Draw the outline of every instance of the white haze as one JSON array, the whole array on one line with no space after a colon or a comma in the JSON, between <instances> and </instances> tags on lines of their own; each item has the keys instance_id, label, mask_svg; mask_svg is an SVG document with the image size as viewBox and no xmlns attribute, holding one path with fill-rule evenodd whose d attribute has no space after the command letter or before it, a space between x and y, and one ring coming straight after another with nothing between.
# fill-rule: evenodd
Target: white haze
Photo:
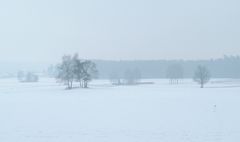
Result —
<instances>
[{"instance_id":1,"label":"white haze","mask_svg":"<svg viewBox=\"0 0 240 142\"><path fill-rule=\"evenodd\" d=\"M96 0L81 1L77 0L43 0L39 1L23 0L10 0L6 1L0 1L0 15L1 19L0 26L0 62L58 62L63 54L78 52L82 58L119 60L122 59L195 59L218 58L225 54L230 55L236 55L240 53L240 21L239 16L240 12L239 7L240 2L236 0L203 0L199 1L183 0L182 1L176 0L165 1L153 0L123 0L119 1L103 0L102 1Z\"/></svg>"}]
</instances>

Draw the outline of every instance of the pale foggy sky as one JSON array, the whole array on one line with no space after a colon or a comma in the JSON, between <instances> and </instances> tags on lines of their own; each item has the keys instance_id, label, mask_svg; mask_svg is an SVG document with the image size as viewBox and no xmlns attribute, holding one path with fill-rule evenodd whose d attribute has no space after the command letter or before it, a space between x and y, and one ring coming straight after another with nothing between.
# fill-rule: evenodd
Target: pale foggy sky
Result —
<instances>
[{"instance_id":1,"label":"pale foggy sky","mask_svg":"<svg viewBox=\"0 0 240 142\"><path fill-rule=\"evenodd\" d=\"M218 58L225 54L229 55L231 54L235 55L240 54L240 2L237 0L201 0L197 1L189 0L103 0L41 0L37 1L33 0L8 0L4 1L0 1L0 61L16 61L20 62L31 61L45 61L50 62L59 60L62 54L78 52L81 57L95 59L112 59L116 60L125 59L195 59Z\"/></svg>"}]
</instances>

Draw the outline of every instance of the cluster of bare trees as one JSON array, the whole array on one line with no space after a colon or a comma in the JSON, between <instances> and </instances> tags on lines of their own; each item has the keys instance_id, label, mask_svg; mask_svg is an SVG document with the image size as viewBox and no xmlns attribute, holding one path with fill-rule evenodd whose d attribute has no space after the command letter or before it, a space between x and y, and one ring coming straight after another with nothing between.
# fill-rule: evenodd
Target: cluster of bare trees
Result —
<instances>
[{"instance_id":1,"label":"cluster of bare trees","mask_svg":"<svg viewBox=\"0 0 240 142\"><path fill-rule=\"evenodd\" d=\"M140 83L141 77L141 73L139 69L135 68L136 69L127 69L123 75L119 75L117 72L112 72L110 75L110 80L113 85L135 85Z\"/></svg>"},{"instance_id":2,"label":"cluster of bare trees","mask_svg":"<svg viewBox=\"0 0 240 142\"><path fill-rule=\"evenodd\" d=\"M72 56L70 55L66 55L62 57L62 61L57 67L57 74L56 78L67 86L68 90L73 88L73 84L74 82L78 82L78 86L82 88L88 88L88 84L92 79L97 77L98 72L95 63L89 60L80 60L78 54L76 54ZM110 75L110 81L115 85L130 85L139 84L140 82L141 77L141 73L139 69L135 68L136 69L130 69L126 70L123 74L119 75L119 74L115 72ZM166 72L166 75L169 79L170 84L178 84L180 79L184 78L184 71L183 67L179 64L173 64L168 67L168 68ZM203 88L205 84L209 82L210 80L210 73L208 69L204 66L198 66L194 74L193 80L201 85L201 88Z\"/></svg>"},{"instance_id":3,"label":"cluster of bare trees","mask_svg":"<svg viewBox=\"0 0 240 142\"><path fill-rule=\"evenodd\" d=\"M31 72L27 72L19 71L17 75L18 81L21 82L38 82L39 78L38 75L35 74Z\"/></svg>"},{"instance_id":4,"label":"cluster of bare trees","mask_svg":"<svg viewBox=\"0 0 240 142\"><path fill-rule=\"evenodd\" d=\"M58 65L57 70L57 79L62 82L67 86L67 89L72 89L73 87L73 82L77 82L79 83L79 87L84 88L88 88L88 84L92 79L97 77L98 72L95 63L89 60L80 60L78 54L73 55L75 56L67 55L63 56L62 59L62 63Z\"/></svg>"},{"instance_id":5,"label":"cluster of bare trees","mask_svg":"<svg viewBox=\"0 0 240 142\"><path fill-rule=\"evenodd\" d=\"M184 72L183 67L179 64L174 64L170 65L167 69L166 73L166 77L169 78L169 83L172 84L178 84L180 79L182 79L184 74ZM209 70L207 69L208 68L202 65L199 65L196 69L194 73L193 80L199 84L200 84L201 88L204 88L204 85L210 81L210 77L211 77Z\"/></svg>"},{"instance_id":6,"label":"cluster of bare trees","mask_svg":"<svg viewBox=\"0 0 240 142\"><path fill-rule=\"evenodd\" d=\"M127 69L123 75L120 74L116 72L112 72L110 75L110 80L113 85L130 85L139 84L140 82L141 76L141 72L137 69L136 68L131 70L129 69ZM166 71L166 76L169 80L169 83L172 84L177 84L181 81L180 80L184 78L184 69L181 64L177 64L177 63L169 66ZM196 69L194 73L193 80L199 84L200 84L201 88L204 88L204 85L209 82L211 77L210 72L205 66L199 65Z\"/></svg>"}]
</instances>

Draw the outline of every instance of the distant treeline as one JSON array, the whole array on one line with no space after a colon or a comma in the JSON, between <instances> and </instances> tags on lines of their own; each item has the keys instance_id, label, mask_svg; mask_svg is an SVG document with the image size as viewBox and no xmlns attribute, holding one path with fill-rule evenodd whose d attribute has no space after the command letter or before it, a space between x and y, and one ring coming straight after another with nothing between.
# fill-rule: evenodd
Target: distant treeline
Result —
<instances>
[{"instance_id":1,"label":"distant treeline","mask_svg":"<svg viewBox=\"0 0 240 142\"><path fill-rule=\"evenodd\" d=\"M202 60L147 60L125 61L115 61L97 60L93 61L96 63L99 73L99 78L104 79L109 79L110 76L113 72L118 74L120 76L124 76L125 71L130 69L131 70L136 69L140 71L141 73L141 78L167 78L167 74L169 67L176 64L181 66L183 70L183 78L192 78L194 74L194 72L197 67L197 66L202 65L207 67L211 73L212 78L240 78L240 57L238 56L224 56L224 57L220 59Z\"/></svg>"}]
</instances>

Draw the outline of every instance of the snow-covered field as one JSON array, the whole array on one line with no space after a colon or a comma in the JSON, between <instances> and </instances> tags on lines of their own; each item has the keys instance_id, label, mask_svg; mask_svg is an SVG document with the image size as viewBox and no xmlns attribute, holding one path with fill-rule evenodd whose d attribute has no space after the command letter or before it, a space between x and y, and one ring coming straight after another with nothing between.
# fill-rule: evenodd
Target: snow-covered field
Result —
<instances>
[{"instance_id":1,"label":"snow-covered field","mask_svg":"<svg viewBox=\"0 0 240 142\"><path fill-rule=\"evenodd\" d=\"M121 86L115 87L110 85L108 81L95 81L90 85L91 89L80 89L66 90L52 79L43 79L38 83L19 83L14 79L0 79L0 142L240 142L240 82L236 81L232 81L216 80L209 84L204 89L200 89L198 85L188 80L184 80L180 85L169 85L167 80L149 80L157 83L150 85L126 86Z\"/></svg>"}]
</instances>

